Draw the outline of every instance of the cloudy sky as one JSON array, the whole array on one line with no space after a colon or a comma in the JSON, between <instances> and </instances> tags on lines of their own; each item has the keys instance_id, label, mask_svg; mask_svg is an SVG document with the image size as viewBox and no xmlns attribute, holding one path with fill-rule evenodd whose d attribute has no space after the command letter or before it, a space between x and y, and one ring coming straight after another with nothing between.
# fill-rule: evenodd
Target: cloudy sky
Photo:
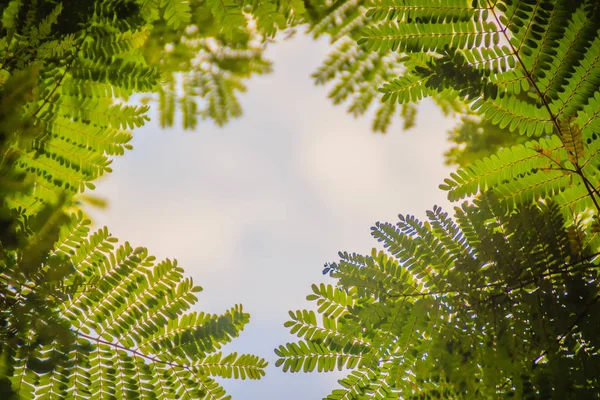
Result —
<instances>
[{"instance_id":1,"label":"cloudy sky","mask_svg":"<svg viewBox=\"0 0 600 400\"><path fill-rule=\"evenodd\" d=\"M323 263L336 260L338 250L366 253L377 244L369 235L369 228L377 221L394 221L398 213L421 215L435 204L447 206L445 195L436 188L450 170L443 166L442 154L447 147L445 130L452 125L430 103L421 106L416 129L403 133L399 122L385 135L370 133L370 118L354 119L341 107L334 107L327 98L325 88L314 86L309 76L328 53L328 43L297 35L294 39L273 45L268 54L275 63L275 73L251 80L242 101L245 115L222 129L204 121L194 133L177 128L162 130L152 122L135 132L134 150L113 163L114 173L99 183L96 193L109 199L109 209L93 213L97 225L107 225L115 236L136 246L143 245L159 258L175 258L204 290L199 296L198 310L219 313L240 302L251 315L251 322L240 337L224 351L253 352L270 361L266 378L259 381L222 381L234 399L278 399L301 400L324 398L336 385L337 374L284 374L274 367L274 347L294 339L283 326L288 311L309 307L305 297L309 292L311 283L324 281L321 272Z\"/></svg>"}]
</instances>

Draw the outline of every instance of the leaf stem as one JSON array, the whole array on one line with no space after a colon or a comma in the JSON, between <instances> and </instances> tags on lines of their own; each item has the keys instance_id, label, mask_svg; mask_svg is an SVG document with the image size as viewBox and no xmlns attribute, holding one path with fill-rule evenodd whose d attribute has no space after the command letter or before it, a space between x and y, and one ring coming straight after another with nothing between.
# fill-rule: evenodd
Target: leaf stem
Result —
<instances>
[{"instance_id":1,"label":"leaf stem","mask_svg":"<svg viewBox=\"0 0 600 400\"><path fill-rule=\"evenodd\" d=\"M190 366L167 361L141 353L139 350L132 349L118 344L106 341L100 338L85 334L80 331L74 332L79 336L99 344L103 344L132 354L137 357L143 358L154 363L159 363L167 365L176 368L180 368L190 370Z\"/></svg>"}]
</instances>

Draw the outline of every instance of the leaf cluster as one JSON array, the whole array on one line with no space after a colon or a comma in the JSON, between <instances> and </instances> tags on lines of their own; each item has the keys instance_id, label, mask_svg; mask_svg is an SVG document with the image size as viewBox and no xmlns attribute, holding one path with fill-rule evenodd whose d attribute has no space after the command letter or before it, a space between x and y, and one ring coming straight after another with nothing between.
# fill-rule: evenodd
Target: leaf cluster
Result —
<instances>
[{"instance_id":1,"label":"leaf cluster","mask_svg":"<svg viewBox=\"0 0 600 400\"><path fill-rule=\"evenodd\" d=\"M264 375L265 360L253 355L221 353L221 347L236 337L250 318L238 305L220 316L190 311L200 290L174 261L155 262L145 248L133 248L127 242L120 246L105 228L89 235L90 221L77 209L96 179L111 171L111 159L131 149L131 130L146 123L148 106L127 103L134 94L160 92L166 74L171 73L146 54L148 42L163 26L174 31L190 26L193 10L186 1L96 1L12 0L1 5L0 58L0 398L229 398L214 377L258 379Z\"/></svg>"},{"instance_id":2,"label":"leaf cluster","mask_svg":"<svg viewBox=\"0 0 600 400\"><path fill-rule=\"evenodd\" d=\"M454 220L436 206L429 214L427 223L402 214L397 224L377 223L372 235L383 244L385 251L374 250L369 256L340 252L341 262L326 265L324 271L337 280L335 285L314 288L308 300L317 300L318 315L310 311L292 311L287 325L301 340L279 347L276 351L284 371L351 369L328 399L453 398L596 398L598 296L597 277L599 192L598 187L598 117L600 113L599 6L596 1L434 0L374 0L364 5L366 22L352 34L365 57L400 53L401 75L379 86L385 103L413 104L428 96L446 96L462 103L473 118L467 126L485 140L494 140L497 151L491 156L467 163L441 185L453 201L468 198L471 202L455 208ZM327 25L332 30L342 21Z\"/></svg>"},{"instance_id":3,"label":"leaf cluster","mask_svg":"<svg viewBox=\"0 0 600 400\"><path fill-rule=\"evenodd\" d=\"M170 18L153 20L153 31L144 50L144 56L150 64L159 66L164 79L158 91L158 96L145 99L158 101L161 127L173 126L177 113L181 118L183 129L195 129L199 119L211 119L220 126L241 115L242 111L238 95L246 90L244 81L256 74L264 74L271 71L271 62L264 57L264 52L269 41L277 32L300 22L304 13L303 1L248 0L240 1L227 0L191 1L162 1L167 4L165 11ZM181 10L181 18L176 18L175 9Z\"/></svg>"},{"instance_id":4,"label":"leaf cluster","mask_svg":"<svg viewBox=\"0 0 600 400\"><path fill-rule=\"evenodd\" d=\"M395 117L402 117L404 130L409 129L415 125L416 103L424 97L432 97L444 114L449 115L464 112L464 107L451 96L438 93L423 93L423 88L418 81L410 80L404 83L407 92L412 92L414 102L403 101L397 102L382 101L382 95L379 89L405 73L406 69L405 63L412 63L418 61L406 58L404 54L388 49L374 52L366 47L363 38L368 30L373 28L372 20L376 18L379 12L376 6L368 1L338 1L330 2L318 0L307 1L306 18L310 31L315 38L325 35L330 37L333 47L329 55L313 74L316 85L329 85L329 96L335 104L347 103L349 113L356 117L368 114L373 114L372 129L376 132L386 133ZM399 7L395 7L397 13L405 12ZM420 5L412 8L419 9Z\"/></svg>"},{"instance_id":5,"label":"leaf cluster","mask_svg":"<svg viewBox=\"0 0 600 400\"><path fill-rule=\"evenodd\" d=\"M497 195L515 205L552 195L568 217L591 207L599 208L596 190L597 172L598 84L600 80L598 24L599 6L595 1L488 1L436 0L421 2L406 0L376 0L366 3L338 2L330 7L320 3L314 7L312 30L316 35L326 33L335 38L339 30L348 25L345 34L357 42L341 39L340 51L335 51L316 75L318 82L325 83L336 77L340 80L330 93L336 102L342 101L363 86L372 91L378 85L383 106L391 107L395 104L409 107L427 97L464 105L447 109L462 110L476 119L480 129L499 130L504 137L496 154L462 168L442 185L452 199L460 199L494 188ZM400 76L396 78L371 73L373 65L384 59L392 59L391 64L383 70ZM459 142L468 144L470 157L477 151L476 143L464 138ZM341 20L342 15L352 15L358 23L353 25L347 19ZM351 110L366 110L364 106L351 105ZM469 123L457 131L470 129ZM489 148L482 152L489 155Z\"/></svg>"},{"instance_id":6,"label":"leaf cluster","mask_svg":"<svg viewBox=\"0 0 600 400\"><path fill-rule=\"evenodd\" d=\"M183 276L183 269L174 261L166 260L157 264L144 247L133 248L128 242L117 247L117 240L104 228L89 235L89 221L79 212L71 216L68 223L60 225L58 238L51 251L43 257L37 269L21 275L21 280L15 281L15 271L25 269L26 255L15 254L15 265L8 265L1 277L5 295L1 315L3 323L0 332L3 338L0 356L3 362L3 376L8 377L12 390L22 398L129 398L227 398L224 390L213 377L258 379L264 375L265 361L255 355L221 354L220 348L237 336L250 318L238 305L220 316L188 311L197 300L196 295L202 289Z\"/></svg>"},{"instance_id":7,"label":"leaf cluster","mask_svg":"<svg viewBox=\"0 0 600 400\"><path fill-rule=\"evenodd\" d=\"M386 249L366 256L340 252L340 262L325 265L324 272L337 280L335 285L313 285L313 293L306 298L317 303L317 312L307 310L290 312L290 320L285 325L301 340L277 347L278 365L289 371L312 371L351 370L327 399L453 398L470 399L509 397L595 398L597 383L598 320L595 316L599 307L597 232L574 223L569 229L555 203L524 206L512 211L489 193L473 204L456 207L454 219L437 207L427 213L428 221L422 222L411 216L400 215L397 224L377 223L371 233Z\"/></svg>"}]
</instances>

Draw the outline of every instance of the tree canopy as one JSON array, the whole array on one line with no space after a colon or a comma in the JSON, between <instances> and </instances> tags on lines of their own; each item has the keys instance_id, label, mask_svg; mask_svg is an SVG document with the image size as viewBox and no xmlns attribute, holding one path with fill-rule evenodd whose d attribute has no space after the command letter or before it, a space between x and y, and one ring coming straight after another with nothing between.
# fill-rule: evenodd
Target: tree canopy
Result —
<instances>
[{"instance_id":1,"label":"tree canopy","mask_svg":"<svg viewBox=\"0 0 600 400\"><path fill-rule=\"evenodd\" d=\"M262 57L265 40L294 17L294 8L302 4L211 2L174 0L148 1L118 0L94 1L12 0L2 4L0 48L0 220L2 225L0 240L0 398L228 398L224 390L212 377L259 378L264 375L265 360L255 355L221 353L221 346L236 337L250 318L239 305L220 315L188 312L201 288L194 285L175 261L156 262L145 248L120 243L104 228L90 234L88 218L80 210L81 194L94 188L94 180L111 171L111 159L130 150L131 130L146 123L148 106L126 103L135 94L156 94L161 107L163 125L170 125L176 107L183 111L184 126L194 127L198 115L223 123L240 112L235 93L243 88L240 79L269 69ZM196 106L197 97L205 99L205 110ZM174 87L175 81L186 87L181 95Z\"/></svg>"},{"instance_id":2,"label":"tree canopy","mask_svg":"<svg viewBox=\"0 0 600 400\"><path fill-rule=\"evenodd\" d=\"M598 62L600 4L595 1L498 0L446 1L377 0L329 10L328 16L351 10L354 20L332 18L330 27L353 26L356 45L364 56L376 58L400 54L401 76L378 82L383 104L411 104L429 96L455 99L478 118L471 123L483 140L502 138L494 155L464 165L441 185L452 201L469 199L455 209L453 218L436 206L429 213L426 223L402 214L396 224L378 223L371 233L386 249L366 256L343 252L339 262L326 264L323 272L335 278L337 284L314 286L307 300L316 301L319 315L307 310L291 311L287 327L301 340L277 347L278 363L285 371L330 371L337 368L352 370L327 399L445 398L597 398L598 394L598 263L598 142L600 66Z\"/></svg>"},{"instance_id":3,"label":"tree canopy","mask_svg":"<svg viewBox=\"0 0 600 400\"><path fill-rule=\"evenodd\" d=\"M313 36L328 35L334 49L314 75L316 84L330 84L333 103L347 103L349 112L357 117L375 106L373 130L385 132L395 115L403 117L405 129L413 125L418 102L429 97L447 114L464 118L450 138L458 145L449 151L447 160L462 166L440 186L452 201L462 201L452 216L434 206L425 222L404 214L396 224L377 223L371 233L384 247L365 256L343 251L338 262L326 264L323 272L333 278L332 284L314 285L307 300L316 302L317 311L293 310L285 326L301 340L276 347L277 365L290 372L350 370L328 399L457 398L598 398L600 320L598 278L600 187L600 4L595 0L93 0L9 0L0 7L0 398L229 398L214 377L262 378L267 362L253 354L222 353L221 348L238 335L250 318L239 304L219 315L190 311L200 290L174 260L156 261L146 248L118 242L105 227L92 233L81 203L98 178L111 171L111 160L131 149L132 130L146 124L149 101L158 104L160 124L168 128L181 113L183 128L195 128L202 117L223 124L242 113L238 97L246 78L271 71L263 52L279 30L306 25Z\"/></svg>"}]
</instances>

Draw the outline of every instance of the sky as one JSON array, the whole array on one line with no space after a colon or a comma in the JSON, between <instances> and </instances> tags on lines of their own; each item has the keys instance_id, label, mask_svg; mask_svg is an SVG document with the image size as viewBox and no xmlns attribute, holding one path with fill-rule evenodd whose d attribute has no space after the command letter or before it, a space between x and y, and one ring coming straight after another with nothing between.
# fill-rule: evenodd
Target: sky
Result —
<instances>
[{"instance_id":1,"label":"sky","mask_svg":"<svg viewBox=\"0 0 600 400\"><path fill-rule=\"evenodd\" d=\"M208 121L200 123L195 131L185 131L178 127L163 130L153 121L134 132L133 150L113 163L113 173L97 183L96 194L109 199L109 208L90 212L97 226L106 225L115 236L136 246L144 246L159 259L175 258L197 284L203 287L196 309L219 314L240 302L252 318L241 336L222 350L256 354L268 360L267 376L259 381L220 380L234 399L279 399L302 400L323 398L335 388L341 373L285 374L275 367L274 347L296 340L283 326L289 311L313 307L305 298L313 282L335 283L321 274L324 263L337 261L337 251L368 252L378 244L370 235L370 228L376 221L395 221L399 213L421 216L436 203L449 210L445 194L437 187L451 171L443 165L443 153L448 147L446 130L453 125L428 101L420 107L415 129L403 133L400 120L384 135L370 132L370 117L355 119L341 106L334 106L327 98L327 88L314 86L310 76L330 50L327 40L315 41L304 35L297 35L292 39L273 44L266 54L274 63L274 73L249 80L247 93L240 98L245 115L221 128Z\"/></svg>"}]
</instances>

